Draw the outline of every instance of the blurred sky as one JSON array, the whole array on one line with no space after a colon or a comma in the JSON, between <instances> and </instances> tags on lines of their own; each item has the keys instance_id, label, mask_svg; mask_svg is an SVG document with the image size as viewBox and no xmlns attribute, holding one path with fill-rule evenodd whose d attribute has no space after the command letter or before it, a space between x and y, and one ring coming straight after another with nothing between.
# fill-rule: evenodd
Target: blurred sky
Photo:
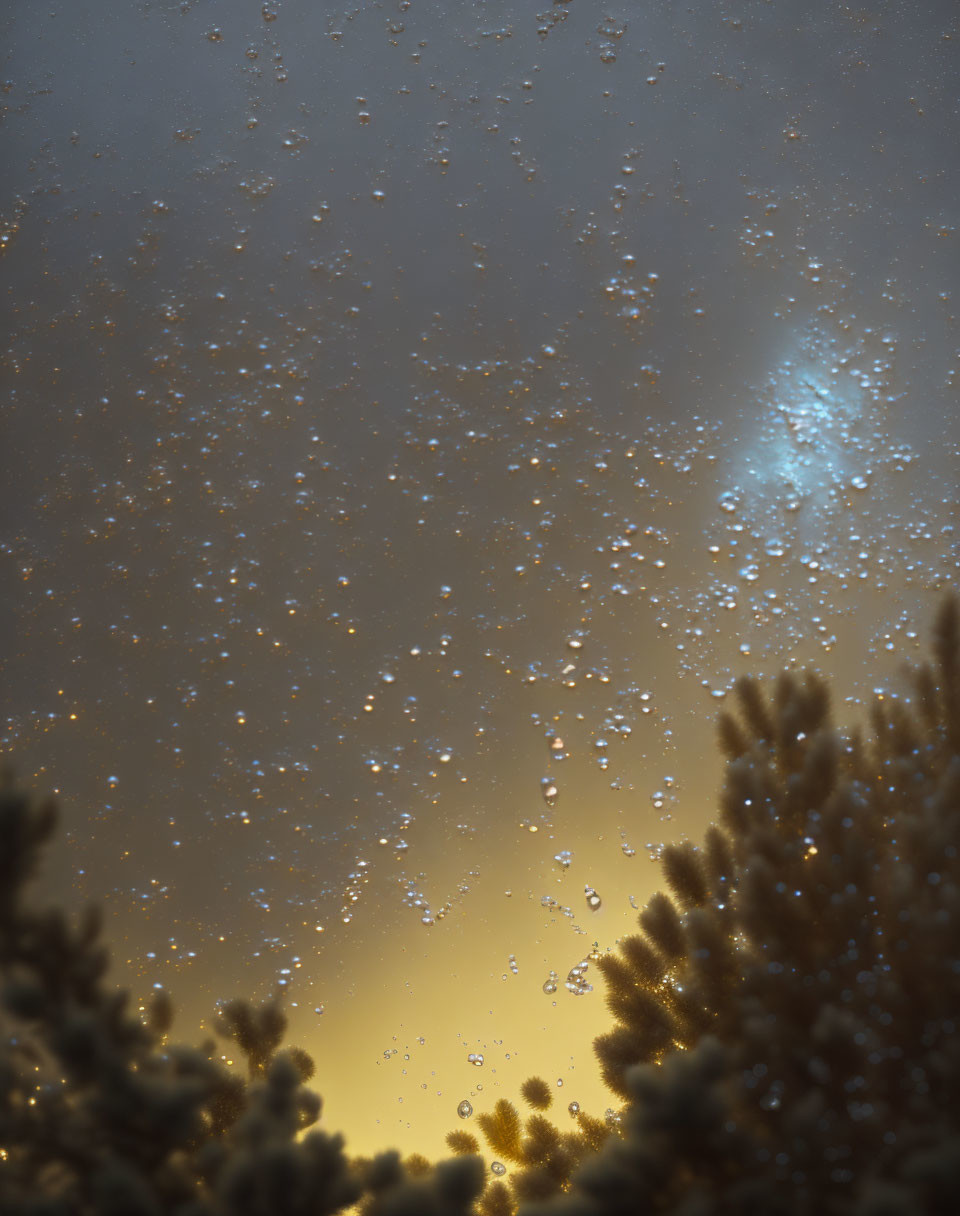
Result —
<instances>
[{"instance_id":1,"label":"blurred sky","mask_svg":"<svg viewBox=\"0 0 960 1216\"><path fill-rule=\"evenodd\" d=\"M810 665L835 678L837 720L852 723L922 650L940 592L957 585L959 16L954 3L666 2L357 3L345 9L290 0L57 4L9 6L3 21L1 228L5 312L0 505L3 749L36 789L60 791L64 826L45 881L70 903L106 899L119 976L143 1000L155 984L170 987L190 1039L222 998L286 988L294 1039L316 1055L326 1122L363 1153L391 1145L438 1153L464 1096L481 1109L535 1070L602 1114L589 1040L608 1024L588 953L610 948L658 885L658 845L703 832L721 779L713 723L736 674Z\"/></svg>"}]
</instances>

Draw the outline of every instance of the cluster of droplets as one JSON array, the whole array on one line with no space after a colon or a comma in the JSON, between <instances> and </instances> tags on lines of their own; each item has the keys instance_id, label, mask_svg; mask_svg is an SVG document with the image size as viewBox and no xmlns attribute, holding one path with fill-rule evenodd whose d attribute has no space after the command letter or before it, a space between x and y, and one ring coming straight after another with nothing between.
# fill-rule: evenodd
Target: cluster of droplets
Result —
<instances>
[{"instance_id":1,"label":"cluster of droplets","mask_svg":"<svg viewBox=\"0 0 960 1216\"><path fill-rule=\"evenodd\" d=\"M569 971L564 985L567 991L576 996L588 994L593 991L593 986L585 978L589 963L586 959L574 964Z\"/></svg>"}]
</instances>

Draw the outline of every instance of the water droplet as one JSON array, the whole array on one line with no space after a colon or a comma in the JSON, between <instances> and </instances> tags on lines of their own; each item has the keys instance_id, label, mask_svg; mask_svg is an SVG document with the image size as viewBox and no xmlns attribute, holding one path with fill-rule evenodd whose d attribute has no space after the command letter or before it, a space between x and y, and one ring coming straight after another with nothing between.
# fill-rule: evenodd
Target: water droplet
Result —
<instances>
[{"instance_id":1,"label":"water droplet","mask_svg":"<svg viewBox=\"0 0 960 1216\"><path fill-rule=\"evenodd\" d=\"M481 1067L484 1062L484 1056L479 1053L468 1053L467 1062L477 1067Z\"/></svg>"},{"instance_id":2,"label":"water droplet","mask_svg":"<svg viewBox=\"0 0 960 1216\"><path fill-rule=\"evenodd\" d=\"M557 802L559 791L554 781L548 777L544 777L541 781L541 793L544 801L549 807L553 807Z\"/></svg>"},{"instance_id":3,"label":"water droplet","mask_svg":"<svg viewBox=\"0 0 960 1216\"><path fill-rule=\"evenodd\" d=\"M506 1172L506 1167L500 1161L493 1161L490 1168L492 1173L498 1176L503 1176Z\"/></svg>"},{"instance_id":4,"label":"water droplet","mask_svg":"<svg viewBox=\"0 0 960 1216\"><path fill-rule=\"evenodd\" d=\"M469 1118L473 1113L473 1109L472 1105L468 1100L464 1099L458 1104L457 1111L458 1116L463 1119Z\"/></svg>"},{"instance_id":5,"label":"water droplet","mask_svg":"<svg viewBox=\"0 0 960 1216\"><path fill-rule=\"evenodd\" d=\"M580 1104L576 1101L571 1101L568 1106L568 1111L573 1118L577 1117L580 1111Z\"/></svg>"},{"instance_id":6,"label":"water droplet","mask_svg":"<svg viewBox=\"0 0 960 1216\"><path fill-rule=\"evenodd\" d=\"M601 899L596 890L589 886L585 886L585 892L586 900L589 908L593 911L598 910L601 906Z\"/></svg>"}]
</instances>

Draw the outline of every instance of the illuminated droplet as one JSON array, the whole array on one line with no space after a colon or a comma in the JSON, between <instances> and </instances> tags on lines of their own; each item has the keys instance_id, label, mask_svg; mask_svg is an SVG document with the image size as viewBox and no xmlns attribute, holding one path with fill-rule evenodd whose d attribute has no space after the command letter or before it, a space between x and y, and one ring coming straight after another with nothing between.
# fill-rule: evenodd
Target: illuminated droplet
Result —
<instances>
[{"instance_id":1,"label":"illuminated droplet","mask_svg":"<svg viewBox=\"0 0 960 1216\"><path fill-rule=\"evenodd\" d=\"M457 1113L460 1118L465 1119L469 1118L473 1113L473 1109L472 1105L468 1100L464 1099L459 1104L457 1108Z\"/></svg>"}]
</instances>

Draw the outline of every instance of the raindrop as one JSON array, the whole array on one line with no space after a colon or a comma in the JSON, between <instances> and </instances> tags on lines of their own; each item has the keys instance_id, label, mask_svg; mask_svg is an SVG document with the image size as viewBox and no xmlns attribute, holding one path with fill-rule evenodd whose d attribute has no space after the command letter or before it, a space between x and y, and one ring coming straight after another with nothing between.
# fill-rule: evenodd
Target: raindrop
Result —
<instances>
[{"instance_id":1,"label":"raindrop","mask_svg":"<svg viewBox=\"0 0 960 1216\"><path fill-rule=\"evenodd\" d=\"M458 1104L457 1111L458 1116L463 1119L469 1118L473 1113L473 1109L472 1105L468 1100L464 1099Z\"/></svg>"},{"instance_id":2,"label":"raindrop","mask_svg":"<svg viewBox=\"0 0 960 1216\"><path fill-rule=\"evenodd\" d=\"M500 1177L506 1173L506 1168L503 1163L494 1160L491 1164L491 1172Z\"/></svg>"},{"instance_id":3,"label":"raindrop","mask_svg":"<svg viewBox=\"0 0 960 1216\"><path fill-rule=\"evenodd\" d=\"M568 1106L568 1111L572 1118L576 1118L580 1111L580 1104L576 1101L571 1101Z\"/></svg>"},{"instance_id":4,"label":"raindrop","mask_svg":"<svg viewBox=\"0 0 960 1216\"><path fill-rule=\"evenodd\" d=\"M468 1053L467 1062L477 1067L483 1066L484 1061L484 1056L479 1053Z\"/></svg>"},{"instance_id":5,"label":"raindrop","mask_svg":"<svg viewBox=\"0 0 960 1216\"><path fill-rule=\"evenodd\" d=\"M598 910L601 906L601 899L596 890L589 886L585 886L585 894L588 907L593 911Z\"/></svg>"},{"instance_id":6,"label":"raindrop","mask_svg":"<svg viewBox=\"0 0 960 1216\"><path fill-rule=\"evenodd\" d=\"M557 801L559 792L558 788L552 779L548 777L544 777L541 781L541 791L543 799L548 807L553 807Z\"/></svg>"},{"instance_id":7,"label":"raindrop","mask_svg":"<svg viewBox=\"0 0 960 1216\"><path fill-rule=\"evenodd\" d=\"M592 986L586 979L586 972L588 968L588 960L582 960L571 968L565 982L566 989L574 995L585 995L593 990Z\"/></svg>"}]
</instances>

